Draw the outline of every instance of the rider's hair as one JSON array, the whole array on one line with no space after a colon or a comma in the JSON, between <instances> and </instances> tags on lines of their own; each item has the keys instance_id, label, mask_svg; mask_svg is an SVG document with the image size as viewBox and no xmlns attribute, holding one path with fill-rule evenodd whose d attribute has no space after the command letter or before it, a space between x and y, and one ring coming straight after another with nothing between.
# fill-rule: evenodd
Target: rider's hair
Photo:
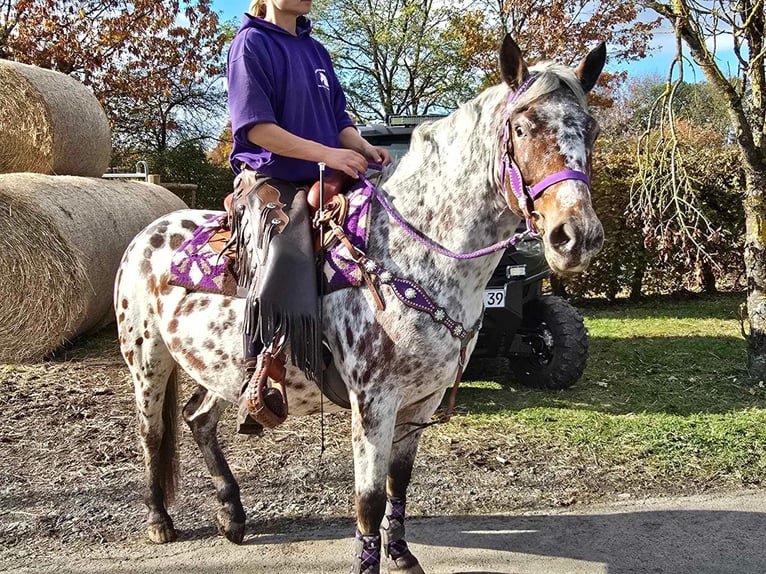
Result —
<instances>
[{"instance_id":1,"label":"rider's hair","mask_svg":"<svg viewBox=\"0 0 766 574\"><path fill-rule=\"evenodd\" d=\"M252 0L249 8L248 13L253 16L263 18L266 14L266 0Z\"/></svg>"}]
</instances>

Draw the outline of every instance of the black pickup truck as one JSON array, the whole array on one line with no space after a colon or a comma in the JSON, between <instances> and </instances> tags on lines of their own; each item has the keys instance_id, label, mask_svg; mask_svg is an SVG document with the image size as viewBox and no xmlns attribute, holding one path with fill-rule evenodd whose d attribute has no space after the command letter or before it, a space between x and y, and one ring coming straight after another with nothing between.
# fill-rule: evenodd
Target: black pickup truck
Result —
<instances>
[{"instance_id":1,"label":"black pickup truck","mask_svg":"<svg viewBox=\"0 0 766 574\"><path fill-rule=\"evenodd\" d=\"M587 361L588 339L582 317L577 310L564 299L543 293L543 281L552 274L544 258L541 241L534 239L528 239L505 251L486 288L484 296L485 312L482 326L472 360L490 357L507 357L514 380L529 386L551 389L563 389L572 386L582 375ZM361 135L373 145L387 148L395 160L407 152L412 133L418 121L398 118L399 125L373 125L360 127Z\"/></svg>"}]
</instances>

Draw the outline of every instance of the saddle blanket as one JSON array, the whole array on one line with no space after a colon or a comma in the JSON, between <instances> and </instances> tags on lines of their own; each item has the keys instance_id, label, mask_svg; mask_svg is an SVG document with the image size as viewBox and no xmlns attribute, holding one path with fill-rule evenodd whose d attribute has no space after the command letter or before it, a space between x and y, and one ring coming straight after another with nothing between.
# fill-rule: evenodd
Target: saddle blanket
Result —
<instances>
[{"instance_id":1,"label":"saddle blanket","mask_svg":"<svg viewBox=\"0 0 766 574\"><path fill-rule=\"evenodd\" d=\"M203 292L233 296L237 295L237 281L234 269L234 251L223 251L223 246L227 243L230 236L227 223L227 214L222 212L214 214L194 231L191 238L179 246L171 260L169 284L186 288L189 292ZM342 224L342 228L353 246L362 251L366 250L369 228L371 200L374 194L371 185L360 182L348 194L348 213ZM339 242L327 251L322 273L325 283L325 293L360 285L363 280L361 271L343 244Z\"/></svg>"}]
</instances>

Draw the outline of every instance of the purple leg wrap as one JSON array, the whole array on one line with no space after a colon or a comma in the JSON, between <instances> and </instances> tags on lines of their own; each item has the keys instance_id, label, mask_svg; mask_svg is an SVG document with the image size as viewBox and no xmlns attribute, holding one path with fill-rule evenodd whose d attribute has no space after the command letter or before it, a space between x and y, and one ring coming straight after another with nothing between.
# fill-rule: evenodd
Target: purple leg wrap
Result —
<instances>
[{"instance_id":1,"label":"purple leg wrap","mask_svg":"<svg viewBox=\"0 0 766 574\"><path fill-rule=\"evenodd\" d=\"M399 562L408 564L412 563L417 564L417 561L411 553L405 540L405 531L404 524L406 500L390 497L387 499L386 512L381 529L383 537L383 549L387 557L399 565Z\"/></svg>"},{"instance_id":2,"label":"purple leg wrap","mask_svg":"<svg viewBox=\"0 0 766 574\"><path fill-rule=\"evenodd\" d=\"M380 566L381 552L381 539L380 535L363 535L357 530L355 535L354 558L354 564L352 574L378 574Z\"/></svg>"}]
</instances>

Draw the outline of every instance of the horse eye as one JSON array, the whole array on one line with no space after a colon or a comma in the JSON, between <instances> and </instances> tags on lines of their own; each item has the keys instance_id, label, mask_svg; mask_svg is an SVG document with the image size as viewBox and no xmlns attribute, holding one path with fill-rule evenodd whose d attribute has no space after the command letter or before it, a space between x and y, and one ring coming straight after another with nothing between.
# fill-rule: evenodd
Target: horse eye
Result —
<instances>
[{"instance_id":1,"label":"horse eye","mask_svg":"<svg viewBox=\"0 0 766 574\"><path fill-rule=\"evenodd\" d=\"M524 136L524 130L518 125L514 127L515 135L520 138Z\"/></svg>"}]
</instances>

